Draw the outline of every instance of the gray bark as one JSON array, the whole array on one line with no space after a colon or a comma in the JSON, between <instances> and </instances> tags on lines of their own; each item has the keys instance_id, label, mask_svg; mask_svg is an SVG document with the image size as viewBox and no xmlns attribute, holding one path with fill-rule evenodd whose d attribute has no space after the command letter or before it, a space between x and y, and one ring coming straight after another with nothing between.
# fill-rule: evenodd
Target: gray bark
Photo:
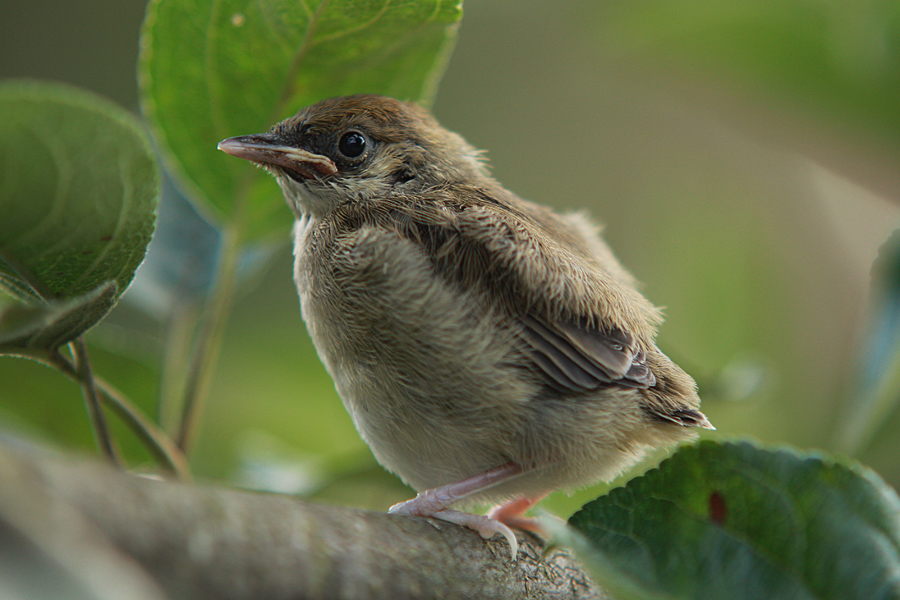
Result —
<instances>
[{"instance_id":1,"label":"gray bark","mask_svg":"<svg viewBox=\"0 0 900 600\"><path fill-rule=\"evenodd\" d=\"M500 539L485 541L472 531L443 522L313 504L289 496L248 492L229 488L162 481L121 472L94 459L61 456L28 446L0 444L0 597L12 600L34 597L155 600L167 598L242 599L355 598L604 598L566 549L545 547L535 536L519 532L520 549L517 562L511 562L507 544Z\"/></svg>"}]
</instances>

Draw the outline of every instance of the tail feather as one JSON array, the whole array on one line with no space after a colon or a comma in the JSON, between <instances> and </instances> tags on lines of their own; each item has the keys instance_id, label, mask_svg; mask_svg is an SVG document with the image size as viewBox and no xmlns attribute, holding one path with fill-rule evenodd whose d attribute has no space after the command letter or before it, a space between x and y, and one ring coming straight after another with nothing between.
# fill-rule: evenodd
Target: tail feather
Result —
<instances>
[{"instance_id":1,"label":"tail feather","mask_svg":"<svg viewBox=\"0 0 900 600\"><path fill-rule=\"evenodd\" d=\"M645 406L644 408L653 420L676 424L685 427L698 427L711 430L716 430L703 413L695 409L681 409L669 410Z\"/></svg>"}]
</instances>

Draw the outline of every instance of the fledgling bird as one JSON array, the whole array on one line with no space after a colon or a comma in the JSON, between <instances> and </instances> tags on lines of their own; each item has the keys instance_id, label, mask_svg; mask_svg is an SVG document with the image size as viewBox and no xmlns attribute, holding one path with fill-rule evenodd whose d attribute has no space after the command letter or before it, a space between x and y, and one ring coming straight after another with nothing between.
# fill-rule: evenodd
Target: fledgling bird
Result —
<instances>
[{"instance_id":1,"label":"fledgling bird","mask_svg":"<svg viewBox=\"0 0 900 600\"><path fill-rule=\"evenodd\" d=\"M491 178L479 152L416 105L381 96L359 95L328 99L308 107L264 133L226 139L217 146L226 153L259 164L275 176L294 215L295 278L304 319L321 358L357 428L379 462L421 493L414 499L392 506L391 513L437 518L473 528L487 539L500 532L509 542L515 560L517 544L510 526L532 526L523 514L547 493L609 480L637 461L646 450L693 438L697 427L713 429L701 411L694 381L657 348L654 340L661 313L638 292L634 281L583 214L559 214L518 197ZM486 501L505 501L486 516L466 513L451 506Z\"/></svg>"}]
</instances>

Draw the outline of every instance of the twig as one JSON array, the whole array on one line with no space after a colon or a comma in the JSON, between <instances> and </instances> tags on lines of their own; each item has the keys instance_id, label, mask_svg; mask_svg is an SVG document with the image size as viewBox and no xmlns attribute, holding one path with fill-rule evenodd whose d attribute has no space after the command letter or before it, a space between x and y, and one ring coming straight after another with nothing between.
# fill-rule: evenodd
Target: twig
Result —
<instances>
[{"instance_id":1,"label":"twig","mask_svg":"<svg viewBox=\"0 0 900 600\"><path fill-rule=\"evenodd\" d=\"M129 426L156 458L182 481L191 481L192 477L186 456L166 433L146 417L142 411L113 386L98 376L95 380L102 398L110 409Z\"/></svg>"},{"instance_id":2,"label":"twig","mask_svg":"<svg viewBox=\"0 0 900 600\"><path fill-rule=\"evenodd\" d=\"M219 262L217 266L214 289L202 311L202 319L194 342L187 373L187 380L177 443L182 452L188 453L194 442L198 425L201 420L212 375L221 348L223 335L236 289L238 256L241 248L239 227L240 219L236 220L223 231Z\"/></svg>"},{"instance_id":3,"label":"twig","mask_svg":"<svg viewBox=\"0 0 900 600\"><path fill-rule=\"evenodd\" d=\"M186 457L168 436L145 416L142 411L118 390L100 377L94 377L94 384L99 394L99 399L123 421L137 436L162 465L171 471L181 480L190 481L191 477ZM56 369L74 381L79 381L77 369L73 363L57 352L46 355L29 354L28 356Z\"/></svg>"},{"instance_id":4,"label":"twig","mask_svg":"<svg viewBox=\"0 0 900 600\"><path fill-rule=\"evenodd\" d=\"M166 431L173 431L180 427L181 413L186 383L186 374L193 337L196 331L199 312L198 302L188 301L173 309L168 319L165 336L165 346L161 369L158 396L156 422Z\"/></svg>"},{"instance_id":5,"label":"twig","mask_svg":"<svg viewBox=\"0 0 900 600\"><path fill-rule=\"evenodd\" d=\"M98 397L95 381L91 367L86 346L83 337L80 336L68 344L75 362L74 369L77 380L81 387L87 410L90 419L96 442L102 454L107 457L110 462L116 466L121 467L123 463L116 450Z\"/></svg>"}]
</instances>

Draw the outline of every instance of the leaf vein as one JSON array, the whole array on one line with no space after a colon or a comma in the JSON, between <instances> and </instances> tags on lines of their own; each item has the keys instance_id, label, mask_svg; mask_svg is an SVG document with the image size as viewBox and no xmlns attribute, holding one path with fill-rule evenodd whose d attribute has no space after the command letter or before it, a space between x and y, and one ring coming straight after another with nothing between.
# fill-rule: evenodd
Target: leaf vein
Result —
<instances>
[{"instance_id":1,"label":"leaf vein","mask_svg":"<svg viewBox=\"0 0 900 600\"><path fill-rule=\"evenodd\" d=\"M285 75L285 79L281 94L273 107L273 113L270 117L269 122L280 120L287 105L294 94L296 77L303 62L313 44L313 40L323 11L327 8L330 0L322 0L309 20L305 33Z\"/></svg>"}]
</instances>

